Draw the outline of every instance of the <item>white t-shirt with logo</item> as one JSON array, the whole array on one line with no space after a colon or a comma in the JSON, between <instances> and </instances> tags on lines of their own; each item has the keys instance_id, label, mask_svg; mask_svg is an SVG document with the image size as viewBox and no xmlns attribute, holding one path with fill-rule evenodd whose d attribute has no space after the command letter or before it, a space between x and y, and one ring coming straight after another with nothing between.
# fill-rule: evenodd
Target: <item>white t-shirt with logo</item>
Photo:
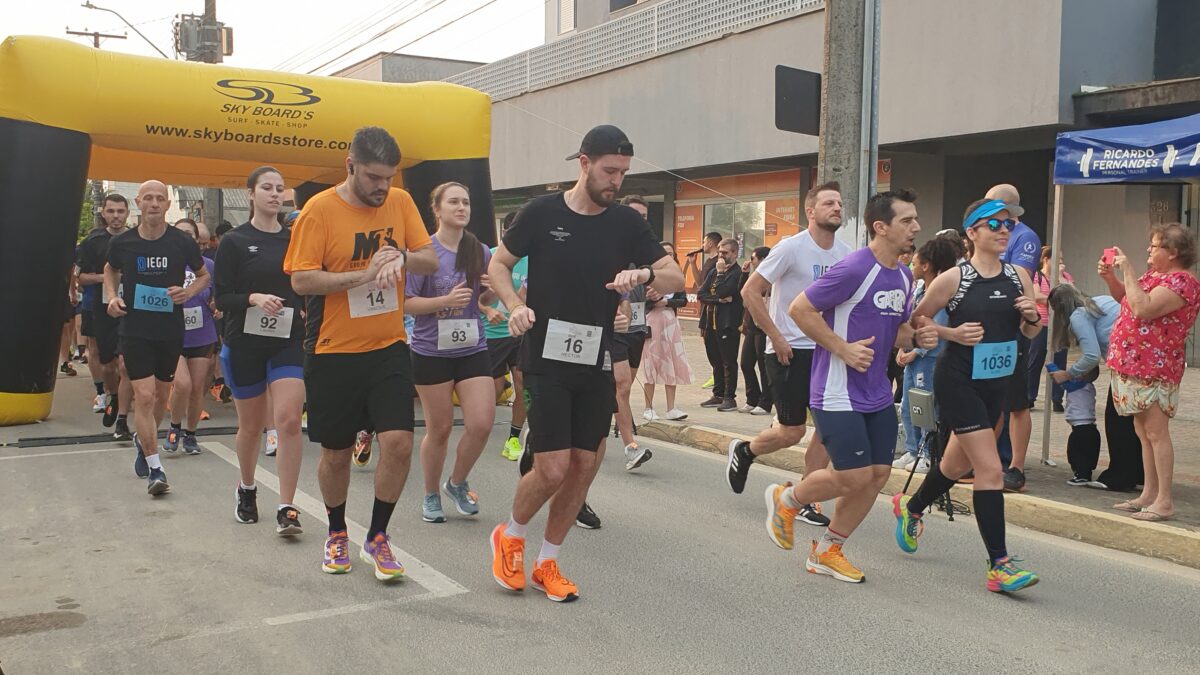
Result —
<instances>
[{"instance_id":1,"label":"white t-shirt with logo","mask_svg":"<svg viewBox=\"0 0 1200 675\"><path fill-rule=\"evenodd\" d=\"M853 250L845 243L836 239L830 249L822 249L806 230L796 235L784 239L771 249L770 253L757 269L757 273L773 285L768 305L770 317L793 349L815 349L815 343L802 332L787 313L790 303L832 266L850 254ZM766 353L774 353L773 344L767 340Z\"/></svg>"}]
</instances>

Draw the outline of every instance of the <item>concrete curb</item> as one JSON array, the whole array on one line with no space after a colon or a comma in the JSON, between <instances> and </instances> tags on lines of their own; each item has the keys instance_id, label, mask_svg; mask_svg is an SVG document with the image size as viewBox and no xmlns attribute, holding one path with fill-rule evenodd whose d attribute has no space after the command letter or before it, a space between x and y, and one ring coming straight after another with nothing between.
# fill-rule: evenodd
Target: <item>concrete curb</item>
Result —
<instances>
[{"instance_id":1,"label":"concrete curb","mask_svg":"<svg viewBox=\"0 0 1200 675\"><path fill-rule=\"evenodd\" d=\"M1008 523L1049 534L1103 547L1142 555L1200 569L1200 533L1157 523L1138 522L1126 517L1024 494L1005 494L1006 519ZM750 440L750 436L720 430L705 426L656 421L637 426L639 435L722 455L726 455L729 442L734 439ZM797 473L802 472L805 452L801 447L792 446L757 460L762 464ZM881 493L889 495L901 491L908 476L907 471L893 469L891 477ZM959 485L952 489L952 498L970 505L973 489L968 485ZM914 485L919 484L919 479L914 478Z\"/></svg>"}]
</instances>

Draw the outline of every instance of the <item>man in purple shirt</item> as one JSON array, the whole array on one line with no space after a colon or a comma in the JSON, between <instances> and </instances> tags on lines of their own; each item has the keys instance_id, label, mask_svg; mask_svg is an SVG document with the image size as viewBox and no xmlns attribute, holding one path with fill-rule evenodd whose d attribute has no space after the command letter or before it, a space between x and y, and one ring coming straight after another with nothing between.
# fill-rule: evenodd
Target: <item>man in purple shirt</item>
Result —
<instances>
[{"instance_id":1,"label":"man in purple shirt","mask_svg":"<svg viewBox=\"0 0 1200 675\"><path fill-rule=\"evenodd\" d=\"M887 359L893 345L906 348L937 346L936 328L929 324L915 331L908 323L911 310L912 274L899 260L900 254L913 252L916 233L920 230L913 191L899 189L870 197L865 210L865 221L870 225L868 246L839 261L792 302L788 312L799 328L817 344L813 359L810 405L832 466L807 474L799 485L771 485L764 496L768 506L768 530L773 541L784 550L793 548L792 524L800 505L837 498L836 511L820 542L813 541L805 569L854 584L865 580L862 572L848 562L841 550L846 540L861 523L890 474L897 433L897 422L891 385L887 375Z\"/></svg>"},{"instance_id":2,"label":"man in purple shirt","mask_svg":"<svg viewBox=\"0 0 1200 675\"><path fill-rule=\"evenodd\" d=\"M1041 367L1037 365L1037 373L1029 373L1028 359L1038 359L1037 355L1031 353L1031 341L1021 336L1018 340L1018 363L1010 379L1005 427L998 439L998 451L1005 468L1004 474L1005 490L1011 492L1024 491L1025 482L1024 467L1032 430L1031 407L1028 379L1032 377L1041 377ZM1000 261L1023 267L1032 278L1040 266L1041 242L1037 234L1019 219L1010 236L1008 246ZM999 199L1005 201L1011 216L1017 218L1023 215L1019 192L1013 185L1000 184L991 188L986 195L986 199ZM1041 357L1044 362L1044 345Z\"/></svg>"}]
</instances>

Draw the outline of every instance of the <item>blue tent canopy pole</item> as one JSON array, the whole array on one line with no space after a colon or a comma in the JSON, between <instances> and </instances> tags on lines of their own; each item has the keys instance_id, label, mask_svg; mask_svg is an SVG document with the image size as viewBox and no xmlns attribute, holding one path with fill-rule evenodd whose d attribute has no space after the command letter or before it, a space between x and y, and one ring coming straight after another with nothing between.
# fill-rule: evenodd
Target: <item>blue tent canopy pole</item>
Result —
<instances>
[{"instance_id":1,"label":"blue tent canopy pole","mask_svg":"<svg viewBox=\"0 0 1200 675\"><path fill-rule=\"evenodd\" d=\"M1060 251L1064 185L1185 182L1200 180L1200 114L1185 117L1140 125L1064 132L1057 135L1054 170L1054 209L1052 231L1052 252ZM1049 434L1052 406L1046 405L1043 416L1042 463L1052 466L1056 465L1049 457ZM1051 265L1051 286L1057 286L1060 280L1057 265ZM1049 321L1046 344L1054 345L1053 321ZM1046 391L1050 391L1051 379L1046 373Z\"/></svg>"}]
</instances>

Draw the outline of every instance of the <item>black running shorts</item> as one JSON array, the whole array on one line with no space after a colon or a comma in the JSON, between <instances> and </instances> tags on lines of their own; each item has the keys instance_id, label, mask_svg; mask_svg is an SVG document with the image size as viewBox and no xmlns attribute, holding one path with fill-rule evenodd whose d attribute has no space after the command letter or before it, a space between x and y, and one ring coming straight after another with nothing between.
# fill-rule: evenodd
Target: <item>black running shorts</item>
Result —
<instances>
[{"instance_id":1,"label":"black running shorts","mask_svg":"<svg viewBox=\"0 0 1200 675\"><path fill-rule=\"evenodd\" d=\"M612 347L612 360L614 362L629 361L630 368L635 369L639 368L645 342L645 333L638 332L634 333L614 333Z\"/></svg>"},{"instance_id":2,"label":"black running shorts","mask_svg":"<svg viewBox=\"0 0 1200 675\"><path fill-rule=\"evenodd\" d=\"M941 358L935 366L933 382L937 409L943 426L946 430L959 434L994 428L1006 410L1007 396L1013 376L989 380L974 380Z\"/></svg>"},{"instance_id":3,"label":"black running shorts","mask_svg":"<svg viewBox=\"0 0 1200 675\"><path fill-rule=\"evenodd\" d=\"M408 345L400 340L387 347L360 353L306 354L304 368L305 387L308 407L308 438L325 448L337 450L353 448L357 431L371 429L378 433L390 431L413 431L414 425L412 362Z\"/></svg>"},{"instance_id":4,"label":"black running shorts","mask_svg":"<svg viewBox=\"0 0 1200 675\"><path fill-rule=\"evenodd\" d=\"M779 423L784 426L802 426L806 424L810 400L810 390L811 372L814 349L793 349L791 358L787 366L781 365L775 354L766 354L764 358L768 376L770 380Z\"/></svg>"},{"instance_id":5,"label":"black running shorts","mask_svg":"<svg viewBox=\"0 0 1200 675\"><path fill-rule=\"evenodd\" d=\"M182 350L182 338L165 340L155 340L130 336L120 336L119 341L119 351L124 358L126 371L131 382L151 377L161 382L172 382L174 378Z\"/></svg>"},{"instance_id":6,"label":"black running shorts","mask_svg":"<svg viewBox=\"0 0 1200 675\"><path fill-rule=\"evenodd\" d=\"M449 382L455 383L478 377L492 378L492 370L488 352L482 351L477 353L458 357L443 357L422 355L414 352L412 356L412 371L414 384L424 386L441 384Z\"/></svg>"},{"instance_id":7,"label":"black running shorts","mask_svg":"<svg viewBox=\"0 0 1200 675\"><path fill-rule=\"evenodd\" d=\"M207 358L215 354L217 343L214 342L206 345L191 347L185 347L182 349L181 356L186 359Z\"/></svg>"},{"instance_id":8,"label":"black running shorts","mask_svg":"<svg viewBox=\"0 0 1200 675\"><path fill-rule=\"evenodd\" d=\"M1032 404L1029 398L1028 387L1028 379L1029 375L1027 366L1030 341L1022 335L1018 339L1018 354L1013 374L1005 380L1008 385L1006 397L1007 411L1021 411L1030 409Z\"/></svg>"},{"instance_id":9,"label":"black running shorts","mask_svg":"<svg viewBox=\"0 0 1200 675\"><path fill-rule=\"evenodd\" d=\"M522 337L506 337L504 338L487 338L487 345L489 358L492 368L492 378L499 378L515 369L519 369Z\"/></svg>"},{"instance_id":10,"label":"black running shorts","mask_svg":"<svg viewBox=\"0 0 1200 675\"><path fill-rule=\"evenodd\" d=\"M616 403L614 382L611 372L596 369L592 371L560 375L525 373L524 384L527 395L529 433L528 442L533 453L572 449L595 451L608 433Z\"/></svg>"},{"instance_id":11,"label":"black running shorts","mask_svg":"<svg viewBox=\"0 0 1200 675\"><path fill-rule=\"evenodd\" d=\"M99 361L103 366L115 361L119 353L119 320L111 317L103 310L95 310L92 314L91 326L97 345Z\"/></svg>"}]
</instances>

